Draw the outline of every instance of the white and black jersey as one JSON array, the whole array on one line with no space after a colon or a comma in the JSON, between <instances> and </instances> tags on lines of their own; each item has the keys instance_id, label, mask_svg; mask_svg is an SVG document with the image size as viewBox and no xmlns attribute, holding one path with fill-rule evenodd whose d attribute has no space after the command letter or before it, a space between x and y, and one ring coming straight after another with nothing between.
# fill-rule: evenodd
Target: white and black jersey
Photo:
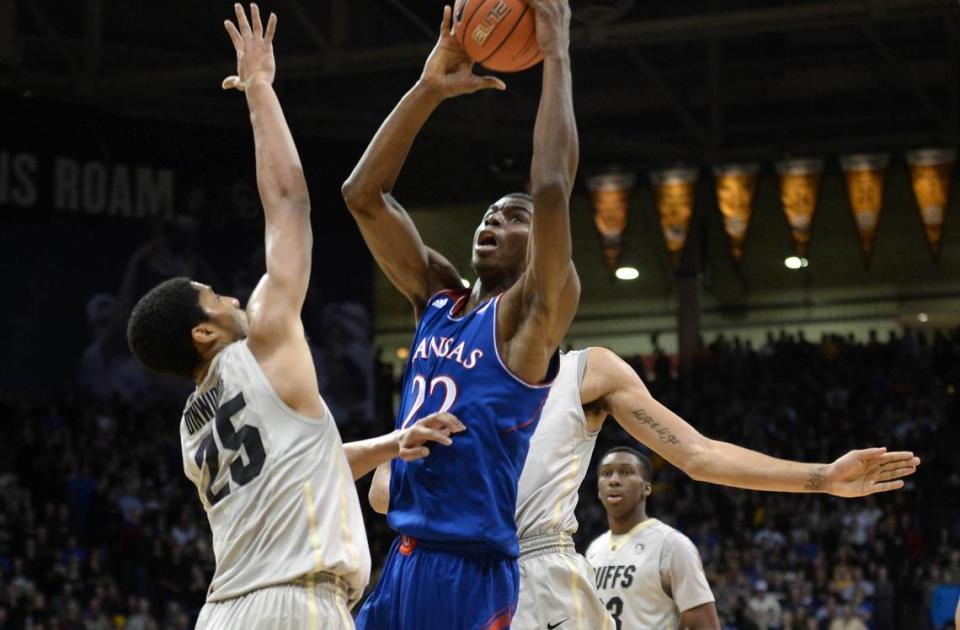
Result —
<instances>
[{"instance_id":1,"label":"white and black jersey","mask_svg":"<svg viewBox=\"0 0 960 630\"><path fill-rule=\"evenodd\" d=\"M608 531L592 542L585 556L593 569L596 588L607 609L615 620L617 630L646 628L673 629L678 627L680 613L715 600L704 573L699 553L691 541L680 532L654 518L649 518L635 526L630 532L617 536Z\"/></svg>"},{"instance_id":2,"label":"white and black jersey","mask_svg":"<svg viewBox=\"0 0 960 630\"><path fill-rule=\"evenodd\" d=\"M561 630L612 630L614 625L593 587L591 571L584 558L576 553L571 536L578 528L575 512L579 490L588 470L598 431L589 432L580 394L586 370L589 350L563 353L559 371L544 407L542 415L531 442L519 484L516 518L521 550L519 600L511 627L515 630L541 630L562 625Z\"/></svg>"},{"instance_id":3,"label":"white and black jersey","mask_svg":"<svg viewBox=\"0 0 960 630\"><path fill-rule=\"evenodd\" d=\"M343 583L349 601L355 603L369 580L371 562L357 494L338 430L325 404L323 417L315 420L296 413L280 399L245 342L239 341L219 352L205 380L189 398L180 425L183 464L186 475L196 486L212 530L216 567L206 601L219 602L268 586L284 584L305 576L328 575Z\"/></svg>"}]
</instances>

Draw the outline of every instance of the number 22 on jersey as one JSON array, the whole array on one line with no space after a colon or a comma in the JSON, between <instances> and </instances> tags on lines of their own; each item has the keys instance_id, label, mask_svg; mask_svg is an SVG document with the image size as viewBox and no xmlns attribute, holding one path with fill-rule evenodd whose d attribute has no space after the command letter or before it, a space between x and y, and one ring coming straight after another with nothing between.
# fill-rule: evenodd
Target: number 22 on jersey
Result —
<instances>
[{"instance_id":1,"label":"number 22 on jersey","mask_svg":"<svg viewBox=\"0 0 960 630\"><path fill-rule=\"evenodd\" d=\"M458 390L456 382L448 376L437 376L430 381L429 388L425 378L421 375L416 375L412 380L412 389L414 396L414 401L400 428L406 428L409 424L417 419L417 415L426 402L428 396L433 397L439 385L443 388L444 395L443 402L435 413L446 413L453 407L458 395Z\"/></svg>"}]
</instances>

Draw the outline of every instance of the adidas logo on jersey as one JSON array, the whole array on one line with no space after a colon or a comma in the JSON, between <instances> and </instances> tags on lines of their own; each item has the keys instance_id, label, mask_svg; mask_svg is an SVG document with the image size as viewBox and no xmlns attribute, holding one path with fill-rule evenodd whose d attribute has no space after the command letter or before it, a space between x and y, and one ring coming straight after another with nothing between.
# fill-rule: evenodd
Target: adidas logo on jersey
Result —
<instances>
[{"instance_id":1,"label":"adidas logo on jersey","mask_svg":"<svg viewBox=\"0 0 960 630\"><path fill-rule=\"evenodd\" d=\"M445 307L448 303L450 299L443 297L445 298L440 298L436 300L432 303L432 307L437 308L441 308Z\"/></svg>"}]
</instances>

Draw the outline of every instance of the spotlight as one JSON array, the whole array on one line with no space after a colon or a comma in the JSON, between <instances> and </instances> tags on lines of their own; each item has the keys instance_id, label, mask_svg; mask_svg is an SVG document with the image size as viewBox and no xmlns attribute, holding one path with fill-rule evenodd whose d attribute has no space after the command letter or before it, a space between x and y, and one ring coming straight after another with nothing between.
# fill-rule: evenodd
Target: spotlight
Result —
<instances>
[{"instance_id":1,"label":"spotlight","mask_svg":"<svg viewBox=\"0 0 960 630\"><path fill-rule=\"evenodd\" d=\"M639 272L636 268L628 266L624 266L619 268L615 271L615 275L617 279L628 281L637 279L639 276Z\"/></svg>"},{"instance_id":2,"label":"spotlight","mask_svg":"<svg viewBox=\"0 0 960 630\"><path fill-rule=\"evenodd\" d=\"M795 270L808 267L809 263L807 259L795 256L790 256L784 260L784 264L788 269Z\"/></svg>"}]
</instances>

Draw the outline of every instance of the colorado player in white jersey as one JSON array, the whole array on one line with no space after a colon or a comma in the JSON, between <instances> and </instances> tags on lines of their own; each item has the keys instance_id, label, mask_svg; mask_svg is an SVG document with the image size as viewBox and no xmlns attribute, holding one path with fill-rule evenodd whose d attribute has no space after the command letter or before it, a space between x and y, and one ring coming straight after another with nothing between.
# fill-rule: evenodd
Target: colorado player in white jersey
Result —
<instances>
[{"instance_id":1,"label":"colorado player in white jersey","mask_svg":"<svg viewBox=\"0 0 960 630\"><path fill-rule=\"evenodd\" d=\"M706 437L654 399L634 369L607 348L591 348L562 355L561 367L530 445L519 486L516 518L521 547L519 603L511 627L515 630L539 630L564 624L562 630L598 630L615 626L596 593L587 563L575 551L571 536L578 530L574 512L599 431L610 415L633 437L697 480L753 490L792 492L825 492L847 498L902 488L903 482L897 480L914 472L920 461L909 452L888 453L882 448L851 451L831 464L798 463L769 457L747 449ZM371 488L371 504L385 510L386 499Z\"/></svg>"},{"instance_id":2,"label":"colorado player in white jersey","mask_svg":"<svg viewBox=\"0 0 960 630\"><path fill-rule=\"evenodd\" d=\"M600 499L607 513L610 529L591 543L585 556L593 568L596 587L618 630L628 628L719 630L720 626L713 595L706 578L698 551L691 541L679 531L646 514L646 500L652 491L653 468L646 457L628 446L609 450L599 465L598 488Z\"/></svg>"},{"instance_id":3,"label":"colorado player in white jersey","mask_svg":"<svg viewBox=\"0 0 960 630\"><path fill-rule=\"evenodd\" d=\"M426 440L450 444L450 435L464 429L457 419L447 414L425 418L411 429L343 446L333 418L319 394L315 370L300 317L309 281L312 243L309 197L299 158L272 84L275 69L272 48L277 16L271 14L265 29L256 5L251 5L251 21L238 3L236 10L237 24L224 23L237 52L238 74L225 80L222 87L245 92L254 133L258 183L266 220L266 272L243 311L236 299L217 295L210 287L184 278L173 278L152 289L136 305L128 323L127 338L134 355L149 370L192 378L198 386L187 402L180 425L184 471L197 487L211 526L216 567L197 629L354 628L348 607L358 600L370 575L370 558L354 480L396 456L412 459L428 455Z\"/></svg>"}]
</instances>

